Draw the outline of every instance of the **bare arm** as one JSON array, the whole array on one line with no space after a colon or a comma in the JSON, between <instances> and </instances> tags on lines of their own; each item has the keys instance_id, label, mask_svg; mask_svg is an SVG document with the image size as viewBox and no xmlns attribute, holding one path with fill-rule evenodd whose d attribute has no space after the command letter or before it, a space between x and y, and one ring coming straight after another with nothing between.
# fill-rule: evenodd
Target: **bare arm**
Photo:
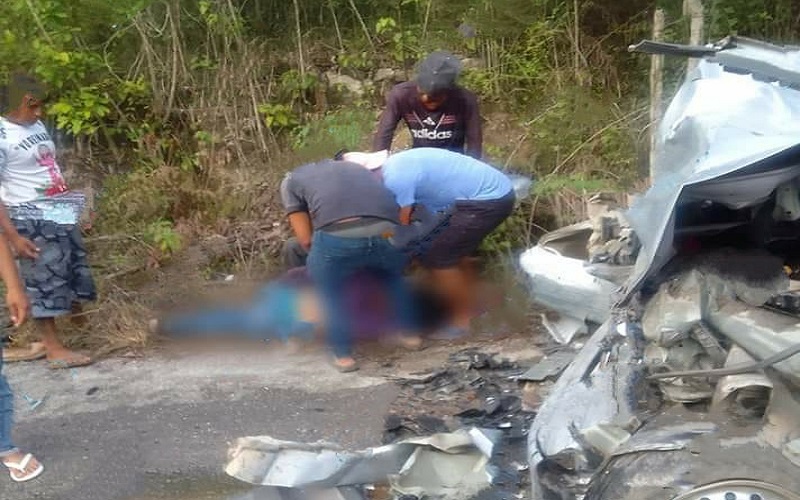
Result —
<instances>
[{"instance_id":1,"label":"bare arm","mask_svg":"<svg viewBox=\"0 0 800 500\"><path fill-rule=\"evenodd\" d=\"M295 212L288 215L290 225L299 243L304 249L309 250L311 246L312 234L312 226L309 214L306 212Z\"/></svg>"},{"instance_id":2,"label":"bare arm","mask_svg":"<svg viewBox=\"0 0 800 500\"><path fill-rule=\"evenodd\" d=\"M413 206L407 206L405 207L401 207L399 217L400 221L402 225L410 225L411 221L411 217L413 209Z\"/></svg>"},{"instance_id":3,"label":"bare arm","mask_svg":"<svg viewBox=\"0 0 800 500\"><path fill-rule=\"evenodd\" d=\"M0 230L2 230L6 244L10 244L19 256L34 259L38 257L40 249L33 242L26 238L19 235L14 225L11 221L5 206L0 202Z\"/></svg>"},{"instance_id":4,"label":"bare arm","mask_svg":"<svg viewBox=\"0 0 800 500\"><path fill-rule=\"evenodd\" d=\"M11 319L16 326L20 325L27 319L29 308L29 302L25 293L8 241L4 235L0 235L0 278L4 282L7 289L6 302L10 315ZM8 219L7 214L4 218Z\"/></svg>"},{"instance_id":5,"label":"bare arm","mask_svg":"<svg viewBox=\"0 0 800 500\"><path fill-rule=\"evenodd\" d=\"M20 256L34 259L38 257L39 250L33 242L19 235L15 227L11 221L7 211L3 203L0 203L0 231L5 235L3 245L10 245L17 253ZM5 170L7 163L7 153L4 149L0 149L0 173Z\"/></svg>"},{"instance_id":6,"label":"bare arm","mask_svg":"<svg viewBox=\"0 0 800 500\"><path fill-rule=\"evenodd\" d=\"M398 102L399 98L397 92L393 90L387 98L386 106L381 115L373 141L373 151L380 151L390 149L396 128L401 116L399 112Z\"/></svg>"},{"instance_id":7,"label":"bare arm","mask_svg":"<svg viewBox=\"0 0 800 500\"><path fill-rule=\"evenodd\" d=\"M465 132L467 145L466 150L467 155L480 160L482 156L482 124L477 99L471 92L468 97L468 107L466 117L466 130Z\"/></svg>"},{"instance_id":8,"label":"bare arm","mask_svg":"<svg viewBox=\"0 0 800 500\"><path fill-rule=\"evenodd\" d=\"M289 223L298 241L303 248L308 251L311 246L312 233L313 229L309 213L304 198L297 192L292 171L283 178L280 188L281 199L288 216Z\"/></svg>"}]
</instances>

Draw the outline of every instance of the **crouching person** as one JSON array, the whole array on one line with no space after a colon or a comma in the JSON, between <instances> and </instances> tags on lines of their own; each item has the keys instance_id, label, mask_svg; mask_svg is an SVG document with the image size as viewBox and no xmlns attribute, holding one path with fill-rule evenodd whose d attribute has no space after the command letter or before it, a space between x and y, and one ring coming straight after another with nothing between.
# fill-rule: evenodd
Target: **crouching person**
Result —
<instances>
[{"instance_id":1,"label":"crouching person","mask_svg":"<svg viewBox=\"0 0 800 500\"><path fill-rule=\"evenodd\" d=\"M402 252L391 243L390 239L399 221L399 210L392 193L360 165L349 161L324 160L319 162L302 166L287 174L281 185L281 197L293 231L300 245L308 251L307 267L321 298L327 331L328 342L334 357L334 366L343 373L355 370L359 367L353 357L353 336L352 319L346 312L343 290L348 280L361 271L377 272L384 278L396 321L400 327L399 338L408 348L418 348L422 339L416 335L416 317L410 292L403 277L406 259Z\"/></svg>"},{"instance_id":2,"label":"crouching person","mask_svg":"<svg viewBox=\"0 0 800 500\"><path fill-rule=\"evenodd\" d=\"M430 212L446 214L447 222L426 244L419 260L424 267L430 270L435 285L449 301L452 314L451 324L438 335L449 338L461 336L467 332L477 311L478 278L472 267L470 259L487 236L512 214L515 203L515 194L511 180L502 172L483 162L462 154L437 148L416 148L397 153L386 158L386 152L354 156L363 166L380 174L386 187L394 194L397 204L401 207L400 219L403 224L409 224L415 206L421 206Z\"/></svg>"}]
</instances>

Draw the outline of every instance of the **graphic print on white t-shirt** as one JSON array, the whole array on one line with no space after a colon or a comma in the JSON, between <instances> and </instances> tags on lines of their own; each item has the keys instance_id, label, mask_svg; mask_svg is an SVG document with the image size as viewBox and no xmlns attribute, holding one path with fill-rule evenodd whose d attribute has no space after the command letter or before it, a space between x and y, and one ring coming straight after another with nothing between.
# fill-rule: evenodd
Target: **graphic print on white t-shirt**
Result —
<instances>
[{"instance_id":1,"label":"graphic print on white t-shirt","mask_svg":"<svg viewBox=\"0 0 800 500\"><path fill-rule=\"evenodd\" d=\"M43 124L38 122L30 126L22 126L0 117L0 199L9 209L11 218L26 219L43 219L65 224L75 224L85 204L85 199L82 194L69 191L55 156L55 145Z\"/></svg>"}]
</instances>

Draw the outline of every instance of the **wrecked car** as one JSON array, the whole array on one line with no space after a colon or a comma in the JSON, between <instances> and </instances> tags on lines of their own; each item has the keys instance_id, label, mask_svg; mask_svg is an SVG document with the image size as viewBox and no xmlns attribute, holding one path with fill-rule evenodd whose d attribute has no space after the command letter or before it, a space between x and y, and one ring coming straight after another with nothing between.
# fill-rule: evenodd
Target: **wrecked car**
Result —
<instances>
[{"instance_id":1,"label":"wrecked car","mask_svg":"<svg viewBox=\"0 0 800 500\"><path fill-rule=\"evenodd\" d=\"M653 184L627 207L606 204L591 220L549 233L519 258L534 301L559 314L545 325L556 343L579 349L543 402L527 436L533 499L644 500L759 500L800 498L800 281L795 280L800 259L800 49L731 36L715 44L698 47L644 41L631 50L700 59L667 108L657 131Z\"/></svg>"}]
</instances>

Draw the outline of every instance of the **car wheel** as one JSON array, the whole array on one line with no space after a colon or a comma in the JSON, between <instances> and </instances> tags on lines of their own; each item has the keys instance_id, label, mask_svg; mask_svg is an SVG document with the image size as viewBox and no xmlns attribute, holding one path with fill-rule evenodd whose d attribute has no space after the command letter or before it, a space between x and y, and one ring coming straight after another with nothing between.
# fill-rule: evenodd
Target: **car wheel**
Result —
<instances>
[{"instance_id":1,"label":"car wheel","mask_svg":"<svg viewBox=\"0 0 800 500\"><path fill-rule=\"evenodd\" d=\"M773 448L752 443L742 446L726 446L714 442L701 445L701 450L651 451L633 453L614 458L592 479L585 499L590 500L800 500L800 469Z\"/></svg>"}]
</instances>

